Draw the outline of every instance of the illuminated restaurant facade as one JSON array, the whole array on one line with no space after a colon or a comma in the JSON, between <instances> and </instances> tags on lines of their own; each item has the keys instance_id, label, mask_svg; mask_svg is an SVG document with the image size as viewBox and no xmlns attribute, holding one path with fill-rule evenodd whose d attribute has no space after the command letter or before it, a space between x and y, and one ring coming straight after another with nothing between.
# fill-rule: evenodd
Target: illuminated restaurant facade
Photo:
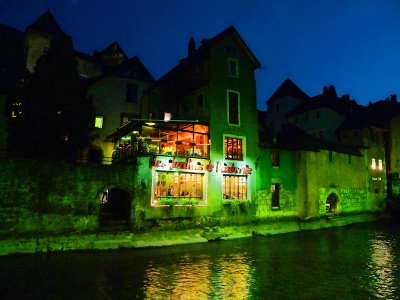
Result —
<instances>
[{"instance_id":1,"label":"illuminated restaurant facade","mask_svg":"<svg viewBox=\"0 0 400 300\"><path fill-rule=\"evenodd\" d=\"M215 217L219 220L241 218L247 222L251 220L299 220L318 219L322 217L383 211L385 207L386 177L383 169L378 183L371 181L364 161L370 151L354 146L325 141L309 135L293 124L277 134L269 131L268 126L264 126L256 106L256 88L254 72L261 65L232 26L211 39L203 40L197 49L192 38L188 45L188 56L180 61L178 65L158 80L144 95L141 101L141 119L133 119L107 136L116 145L112 158L113 163L132 163L135 169L135 194L132 213L135 219L156 219L174 217ZM375 183L380 188L371 188Z\"/></svg>"},{"instance_id":2,"label":"illuminated restaurant facade","mask_svg":"<svg viewBox=\"0 0 400 300\"><path fill-rule=\"evenodd\" d=\"M170 205L178 206L195 205L207 215L221 209L221 202L248 203L255 199L256 183L254 162L259 155L258 128L254 71L261 66L239 35L235 28L230 27L211 39L203 40L197 50L193 38L189 41L187 58L181 60L179 64L156 82L154 86L146 92L142 100L142 119L133 119L128 123L111 133L108 138L115 142L116 148L113 153L113 163L133 161L141 166L137 160L149 160L149 176L143 179L147 186L151 186L150 207ZM151 182L146 182L147 178L151 178Z\"/></svg>"}]
</instances>

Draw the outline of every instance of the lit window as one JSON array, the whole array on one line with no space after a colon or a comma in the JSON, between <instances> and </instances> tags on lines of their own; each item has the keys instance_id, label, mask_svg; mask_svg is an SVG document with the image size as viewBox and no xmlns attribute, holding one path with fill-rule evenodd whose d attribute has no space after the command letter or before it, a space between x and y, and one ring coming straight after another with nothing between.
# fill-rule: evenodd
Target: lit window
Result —
<instances>
[{"instance_id":1,"label":"lit window","mask_svg":"<svg viewBox=\"0 0 400 300\"><path fill-rule=\"evenodd\" d=\"M16 118L21 115L22 115L22 103L18 101L14 102L13 101L12 106L11 116L12 118Z\"/></svg>"},{"instance_id":2,"label":"lit window","mask_svg":"<svg viewBox=\"0 0 400 300\"><path fill-rule=\"evenodd\" d=\"M164 200L174 201L185 200L190 200L199 201L203 200L203 182L204 174L202 173L171 172L165 171L156 171L155 179L154 197L153 204L157 204L162 205Z\"/></svg>"},{"instance_id":3,"label":"lit window","mask_svg":"<svg viewBox=\"0 0 400 300\"><path fill-rule=\"evenodd\" d=\"M243 158L243 140L240 138L225 137L225 158L227 159L231 159L242 160Z\"/></svg>"},{"instance_id":4,"label":"lit window","mask_svg":"<svg viewBox=\"0 0 400 300\"><path fill-rule=\"evenodd\" d=\"M381 159L379 159L378 162L378 168L379 170L383 170L383 163Z\"/></svg>"},{"instance_id":5,"label":"lit window","mask_svg":"<svg viewBox=\"0 0 400 300\"><path fill-rule=\"evenodd\" d=\"M223 175L223 198L226 199L233 199L246 200L247 198L247 176L241 175L242 176L232 175Z\"/></svg>"},{"instance_id":6,"label":"lit window","mask_svg":"<svg viewBox=\"0 0 400 300\"><path fill-rule=\"evenodd\" d=\"M231 124L235 125L239 125L239 113L240 115L239 108L239 93L231 91L228 91L228 123Z\"/></svg>"},{"instance_id":7,"label":"lit window","mask_svg":"<svg viewBox=\"0 0 400 300\"><path fill-rule=\"evenodd\" d=\"M239 76L238 71L238 62L237 60L232 58L228 58L228 72L229 76L233 77L237 77Z\"/></svg>"},{"instance_id":8,"label":"lit window","mask_svg":"<svg viewBox=\"0 0 400 300\"><path fill-rule=\"evenodd\" d=\"M371 167L374 171L376 168L376 159L374 158L372 158Z\"/></svg>"},{"instance_id":9,"label":"lit window","mask_svg":"<svg viewBox=\"0 0 400 300\"><path fill-rule=\"evenodd\" d=\"M95 128L103 128L103 120L104 120L103 116L96 116L95 119Z\"/></svg>"},{"instance_id":10,"label":"lit window","mask_svg":"<svg viewBox=\"0 0 400 300\"><path fill-rule=\"evenodd\" d=\"M280 184L278 183L273 183L271 186L271 204L272 208L279 208L280 206Z\"/></svg>"},{"instance_id":11,"label":"lit window","mask_svg":"<svg viewBox=\"0 0 400 300\"><path fill-rule=\"evenodd\" d=\"M275 167L279 167L280 165L280 160L279 151L277 150L273 150L272 153L272 166Z\"/></svg>"}]
</instances>

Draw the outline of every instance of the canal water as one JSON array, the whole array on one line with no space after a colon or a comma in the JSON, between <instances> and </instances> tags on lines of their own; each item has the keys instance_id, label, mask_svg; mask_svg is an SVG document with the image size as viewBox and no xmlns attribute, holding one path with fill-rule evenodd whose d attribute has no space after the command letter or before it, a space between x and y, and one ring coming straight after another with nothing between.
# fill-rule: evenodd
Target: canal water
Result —
<instances>
[{"instance_id":1,"label":"canal water","mask_svg":"<svg viewBox=\"0 0 400 300\"><path fill-rule=\"evenodd\" d=\"M2 299L266 299L400 299L400 226L388 220L375 223L367 223L338 228L303 232L281 235L162 248L113 251L89 253L65 253L46 255L24 255L0 257L0 294Z\"/></svg>"}]
</instances>

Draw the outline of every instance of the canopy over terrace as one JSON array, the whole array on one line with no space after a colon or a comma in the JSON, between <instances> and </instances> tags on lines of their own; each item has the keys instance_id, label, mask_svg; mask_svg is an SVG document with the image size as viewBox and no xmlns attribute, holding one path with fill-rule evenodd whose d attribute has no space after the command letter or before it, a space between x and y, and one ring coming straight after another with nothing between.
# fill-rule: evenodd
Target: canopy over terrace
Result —
<instances>
[{"instance_id":1,"label":"canopy over terrace","mask_svg":"<svg viewBox=\"0 0 400 300\"><path fill-rule=\"evenodd\" d=\"M133 119L119 128L110 133L107 137L108 140L114 142L116 146L113 155L113 162L121 162L128 161L138 155L163 155L189 157L208 158L210 142L209 137L209 124L195 120L172 120L168 121L160 120Z\"/></svg>"}]
</instances>

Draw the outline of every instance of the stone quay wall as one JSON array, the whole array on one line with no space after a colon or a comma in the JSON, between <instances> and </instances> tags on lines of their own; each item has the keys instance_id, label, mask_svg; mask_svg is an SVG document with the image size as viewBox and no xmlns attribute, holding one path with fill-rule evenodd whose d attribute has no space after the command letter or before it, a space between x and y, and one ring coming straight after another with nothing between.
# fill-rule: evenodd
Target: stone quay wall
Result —
<instances>
[{"instance_id":1,"label":"stone quay wall","mask_svg":"<svg viewBox=\"0 0 400 300\"><path fill-rule=\"evenodd\" d=\"M133 194L133 188L132 184L134 171L132 167L119 165L113 166L82 164L72 164L59 162L28 160L8 160L2 159L0 165L0 237L17 236L47 235L86 232L93 232L99 229L99 213L102 195L108 188L119 187Z\"/></svg>"}]
</instances>

